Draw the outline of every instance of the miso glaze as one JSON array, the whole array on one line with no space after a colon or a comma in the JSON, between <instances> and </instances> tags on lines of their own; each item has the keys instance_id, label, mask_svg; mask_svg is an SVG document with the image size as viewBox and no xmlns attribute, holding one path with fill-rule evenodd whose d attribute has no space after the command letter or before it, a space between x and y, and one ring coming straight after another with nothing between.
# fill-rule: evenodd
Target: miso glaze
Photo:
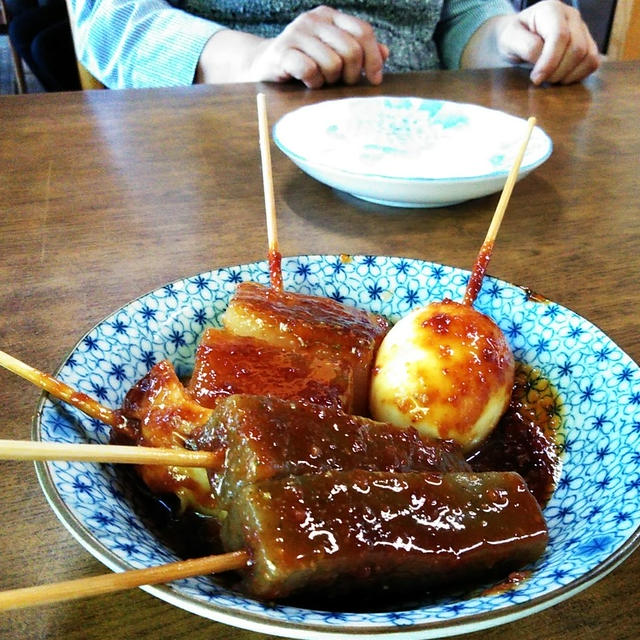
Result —
<instances>
[{"instance_id":1,"label":"miso glaze","mask_svg":"<svg viewBox=\"0 0 640 640\"><path fill-rule=\"evenodd\" d=\"M545 505L551 496L558 480L561 468L562 435L560 430L562 422L562 405L556 390L540 371L519 362L516 368L514 387L509 407L493 432L475 453L467 458L474 470L516 470L526 481L529 489L541 505Z\"/></svg>"}]
</instances>

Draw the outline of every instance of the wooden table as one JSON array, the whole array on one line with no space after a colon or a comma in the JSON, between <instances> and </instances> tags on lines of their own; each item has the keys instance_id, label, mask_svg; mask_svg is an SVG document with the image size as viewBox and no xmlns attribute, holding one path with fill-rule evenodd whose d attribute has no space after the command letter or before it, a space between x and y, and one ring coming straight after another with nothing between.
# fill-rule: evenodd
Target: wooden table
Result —
<instances>
[{"instance_id":1,"label":"wooden table","mask_svg":"<svg viewBox=\"0 0 640 640\"><path fill-rule=\"evenodd\" d=\"M640 127L640 66L635 63L611 63L580 86L535 89L523 69L388 76L382 87L332 88L312 92L293 86L234 86L13 96L0 98L0 283L0 348L45 371L54 371L80 336L117 307L165 283L217 267L263 259L267 249L255 103L256 90L267 92L270 123L298 105L350 95L415 95L478 103L522 116L535 115L556 145L549 161L516 186L489 268L491 275L526 286L590 319L636 360L640 361L638 278L640 271ZM498 194L452 207L429 210L388 209L340 195L305 175L274 147L272 155L281 249L284 255L312 253L401 254L470 269L497 203ZM207 621L136 590L109 596L6 613L0 617L0 637L82 639L167 638L256 640L264 636ZM2 462L0 478L0 589L100 574L105 568L82 549L59 523L42 495L31 463ZM639 590L640 556L637 552L607 577L570 600L518 622L474 635L477 640L505 640L637 638L640 629ZM39 391L5 371L0 371L1 437L28 438Z\"/></svg>"}]
</instances>

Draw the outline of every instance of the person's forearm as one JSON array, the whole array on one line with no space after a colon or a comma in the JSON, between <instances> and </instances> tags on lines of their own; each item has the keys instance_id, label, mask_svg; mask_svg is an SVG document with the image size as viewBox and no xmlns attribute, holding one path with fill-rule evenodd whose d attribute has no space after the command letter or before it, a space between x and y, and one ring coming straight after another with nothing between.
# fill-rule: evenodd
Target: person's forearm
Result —
<instances>
[{"instance_id":1,"label":"person's forearm","mask_svg":"<svg viewBox=\"0 0 640 640\"><path fill-rule=\"evenodd\" d=\"M177 10L163 0L101 0L97 2L88 2L81 0L69 0L70 16L79 61L95 76L109 88L147 87L192 84L199 56L208 39L220 26Z\"/></svg>"},{"instance_id":2,"label":"person's forearm","mask_svg":"<svg viewBox=\"0 0 640 640\"><path fill-rule=\"evenodd\" d=\"M244 82L255 81L251 74L251 61L255 56L257 51L264 42L263 38L248 33L226 29L216 33L209 39L201 53L196 70L194 82L199 83L209 83Z\"/></svg>"},{"instance_id":3,"label":"person's forearm","mask_svg":"<svg viewBox=\"0 0 640 640\"><path fill-rule=\"evenodd\" d=\"M480 26L476 32L471 37L463 51L460 61L461 68L485 68L507 66L517 61L508 59L500 53L498 46L498 35L502 27L510 17L504 16L497 16L490 19Z\"/></svg>"},{"instance_id":4,"label":"person's forearm","mask_svg":"<svg viewBox=\"0 0 640 640\"><path fill-rule=\"evenodd\" d=\"M494 18L502 16L515 14L515 10L509 0L444 0L440 23L436 32L436 40L444 68L454 69L463 66L462 54L472 38L482 34L483 27Z\"/></svg>"}]
</instances>

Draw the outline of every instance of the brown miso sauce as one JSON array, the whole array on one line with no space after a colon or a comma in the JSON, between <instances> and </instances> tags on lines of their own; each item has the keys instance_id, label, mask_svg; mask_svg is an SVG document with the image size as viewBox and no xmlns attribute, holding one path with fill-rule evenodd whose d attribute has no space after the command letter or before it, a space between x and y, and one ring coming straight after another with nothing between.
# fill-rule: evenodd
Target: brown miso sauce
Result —
<instances>
[{"instance_id":1,"label":"brown miso sauce","mask_svg":"<svg viewBox=\"0 0 640 640\"><path fill-rule=\"evenodd\" d=\"M268 263L269 267L270 283L272 287L278 290L283 290L282 270L281 266L282 260L282 256L280 252L274 249L270 249L268 253Z\"/></svg>"},{"instance_id":2,"label":"brown miso sauce","mask_svg":"<svg viewBox=\"0 0 640 640\"><path fill-rule=\"evenodd\" d=\"M559 478L561 467L561 453L563 449L562 418L563 409L559 394L548 379L539 370L522 363L517 363L513 390L509 407L494 430L480 448L467 458L474 471L517 471L525 480L528 487L543 508L550 498Z\"/></svg>"},{"instance_id":3,"label":"brown miso sauce","mask_svg":"<svg viewBox=\"0 0 640 640\"><path fill-rule=\"evenodd\" d=\"M471 306L477 297L482 285L483 280L487 270L492 254L494 243L493 241L485 241L482 246L480 251L477 257L464 295L463 304Z\"/></svg>"},{"instance_id":4,"label":"brown miso sauce","mask_svg":"<svg viewBox=\"0 0 640 640\"><path fill-rule=\"evenodd\" d=\"M517 571L510 574L502 581L482 591L481 595L486 596L499 595L517 587L529 578L532 572L530 571Z\"/></svg>"},{"instance_id":5,"label":"brown miso sauce","mask_svg":"<svg viewBox=\"0 0 640 640\"><path fill-rule=\"evenodd\" d=\"M527 287L521 287L525 294L528 300L535 302L542 303L549 303L549 299L535 292L531 289Z\"/></svg>"}]
</instances>

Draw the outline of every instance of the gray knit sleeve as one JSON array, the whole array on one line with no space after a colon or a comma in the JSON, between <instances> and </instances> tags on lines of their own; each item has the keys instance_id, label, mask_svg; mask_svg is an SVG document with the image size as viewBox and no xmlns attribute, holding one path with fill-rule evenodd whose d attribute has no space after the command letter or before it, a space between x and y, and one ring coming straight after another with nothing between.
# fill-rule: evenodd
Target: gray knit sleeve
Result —
<instances>
[{"instance_id":1,"label":"gray knit sleeve","mask_svg":"<svg viewBox=\"0 0 640 640\"><path fill-rule=\"evenodd\" d=\"M445 0L439 25L436 31L435 38L443 67L450 69L459 69L462 53L472 35L488 19L496 16L515 13L515 9L509 0Z\"/></svg>"}]
</instances>

